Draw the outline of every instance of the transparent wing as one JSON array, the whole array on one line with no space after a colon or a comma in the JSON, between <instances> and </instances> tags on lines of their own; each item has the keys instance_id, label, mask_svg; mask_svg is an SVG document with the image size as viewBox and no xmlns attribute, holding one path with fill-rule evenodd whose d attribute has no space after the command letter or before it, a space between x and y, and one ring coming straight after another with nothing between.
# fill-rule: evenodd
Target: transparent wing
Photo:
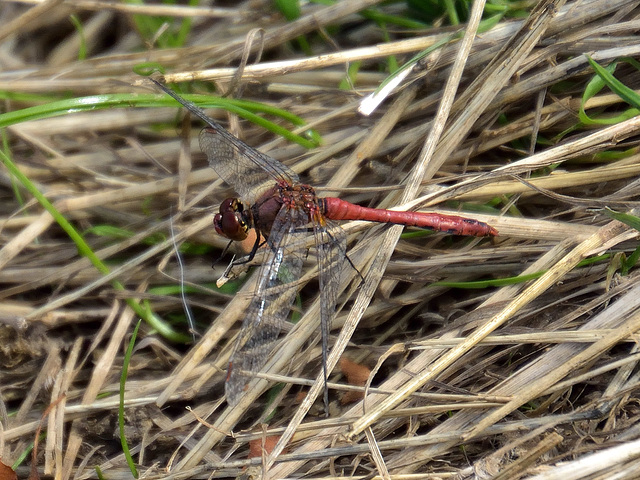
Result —
<instances>
[{"instance_id":1,"label":"transparent wing","mask_svg":"<svg viewBox=\"0 0 640 480\"><path fill-rule=\"evenodd\" d=\"M322 363L325 384L324 395L324 403L328 406L327 372L328 342L331 325L335 312L343 270L348 260L346 256L346 235L344 231L338 224L324 218L314 222L314 234L316 243L321 307Z\"/></svg>"},{"instance_id":2,"label":"transparent wing","mask_svg":"<svg viewBox=\"0 0 640 480\"><path fill-rule=\"evenodd\" d=\"M273 186L274 180L295 183L299 181L298 176L291 170L280 162L254 149L237 138L221 127L215 124L202 130L199 137L201 150L207 155L210 165L223 180L233 187L242 199L253 204L263 191Z\"/></svg>"},{"instance_id":3,"label":"transparent wing","mask_svg":"<svg viewBox=\"0 0 640 480\"><path fill-rule=\"evenodd\" d=\"M302 267L306 251L306 239L308 239L308 216L303 210L291 209L284 205L277 216L271 229L268 248L269 252L265 261L260 267L257 287L247 311L231 357L225 389L228 404L236 405L253 373L260 371L265 363L276 342L284 321L289 313L298 290Z\"/></svg>"}]
</instances>

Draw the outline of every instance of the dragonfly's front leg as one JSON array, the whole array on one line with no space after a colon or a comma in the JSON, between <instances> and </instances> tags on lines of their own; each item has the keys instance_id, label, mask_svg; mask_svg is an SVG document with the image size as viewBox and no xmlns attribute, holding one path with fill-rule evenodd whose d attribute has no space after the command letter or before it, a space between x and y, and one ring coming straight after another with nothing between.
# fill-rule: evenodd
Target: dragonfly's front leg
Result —
<instances>
[{"instance_id":1,"label":"dragonfly's front leg","mask_svg":"<svg viewBox=\"0 0 640 480\"><path fill-rule=\"evenodd\" d=\"M236 254L233 255L232 259L216 283L219 288L229 281L237 278L248 271L250 267L262 264L264 255L257 254L266 242L262 235L256 235L256 237L250 252L238 259L236 259Z\"/></svg>"}]
</instances>

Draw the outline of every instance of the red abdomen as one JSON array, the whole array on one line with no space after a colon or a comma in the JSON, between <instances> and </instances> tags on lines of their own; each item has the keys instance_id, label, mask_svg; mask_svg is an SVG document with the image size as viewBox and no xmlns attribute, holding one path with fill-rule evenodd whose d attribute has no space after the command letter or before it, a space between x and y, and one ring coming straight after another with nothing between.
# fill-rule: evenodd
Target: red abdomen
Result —
<instances>
[{"instance_id":1,"label":"red abdomen","mask_svg":"<svg viewBox=\"0 0 640 480\"><path fill-rule=\"evenodd\" d=\"M336 198L328 197L319 199L326 218L337 220L362 220L383 223L388 223L425 228L457 235L476 236L496 236L498 231L486 223L463 217L430 213L396 211L364 207Z\"/></svg>"}]
</instances>

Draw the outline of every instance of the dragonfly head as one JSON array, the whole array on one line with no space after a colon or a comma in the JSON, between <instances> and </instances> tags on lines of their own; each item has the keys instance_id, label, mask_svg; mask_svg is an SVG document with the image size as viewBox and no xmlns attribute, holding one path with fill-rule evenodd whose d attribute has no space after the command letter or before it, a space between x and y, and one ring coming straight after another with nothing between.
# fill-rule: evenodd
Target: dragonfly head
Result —
<instances>
[{"instance_id":1,"label":"dragonfly head","mask_svg":"<svg viewBox=\"0 0 640 480\"><path fill-rule=\"evenodd\" d=\"M219 209L219 213L214 216L214 226L217 233L231 240L241 241L247 238L249 229L248 212L244 207L243 203L236 198L228 198L222 202Z\"/></svg>"}]
</instances>

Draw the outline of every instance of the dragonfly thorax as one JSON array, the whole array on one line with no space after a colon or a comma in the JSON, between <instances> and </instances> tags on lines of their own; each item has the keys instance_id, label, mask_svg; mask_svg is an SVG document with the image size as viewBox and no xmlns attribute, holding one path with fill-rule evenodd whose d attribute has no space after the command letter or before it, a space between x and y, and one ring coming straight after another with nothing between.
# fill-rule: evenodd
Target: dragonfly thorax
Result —
<instances>
[{"instance_id":1,"label":"dragonfly thorax","mask_svg":"<svg viewBox=\"0 0 640 480\"><path fill-rule=\"evenodd\" d=\"M219 213L214 216L214 226L217 233L231 240L241 241L247 238L251 222L249 217L251 216L249 208L245 210L243 203L236 198L227 198L220 204Z\"/></svg>"}]
</instances>

